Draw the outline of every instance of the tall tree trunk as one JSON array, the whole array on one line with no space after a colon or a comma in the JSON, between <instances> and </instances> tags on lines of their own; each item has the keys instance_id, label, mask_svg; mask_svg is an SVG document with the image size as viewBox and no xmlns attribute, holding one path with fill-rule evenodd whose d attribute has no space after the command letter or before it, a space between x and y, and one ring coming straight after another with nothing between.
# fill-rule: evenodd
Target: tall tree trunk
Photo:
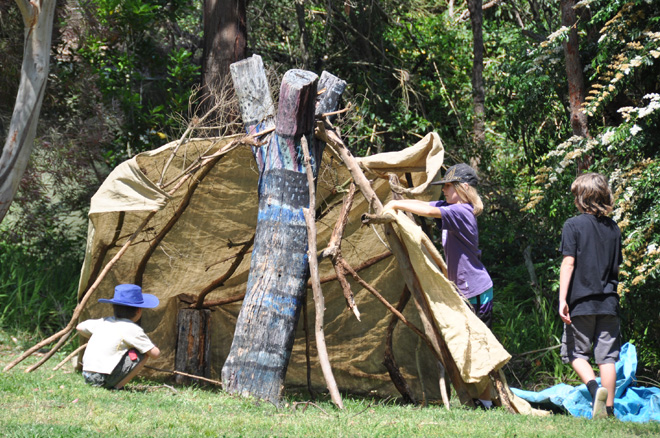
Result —
<instances>
[{"instance_id":1,"label":"tall tree trunk","mask_svg":"<svg viewBox=\"0 0 660 438\"><path fill-rule=\"evenodd\" d=\"M15 0L24 20L24 49L20 83L10 124L7 137L0 158L0 223L6 214L18 188L19 183L26 169L36 134L36 128L48 78L50 50L56 0L40 0L31 2L27 0Z\"/></svg>"},{"instance_id":2,"label":"tall tree trunk","mask_svg":"<svg viewBox=\"0 0 660 438\"><path fill-rule=\"evenodd\" d=\"M575 0L561 0L561 14L562 26L566 26L570 28L568 39L563 44L569 93L570 115L571 126L573 135L586 138L590 138L587 116L582 107L585 100L585 92L584 85L583 70L579 52L579 43L576 23ZM578 172L589 167L591 160L591 156L582 157L578 162Z\"/></svg>"},{"instance_id":3,"label":"tall tree trunk","mask_svg":"<svg viewBox=\"0 0 660 438\"><path fill-rule=\"evenodd\" d=\"M483 21L482 0L468 0L468 6L473 36L473 52L472 87L474 116L473 125L473 139L476 146L479 147L483 145L485 141L485 94L483 78L483 59L484 55L483 32Z\"/></svg>"},{"instance_id":4,"label":"tall tree trunk","mask_svg":"<svg viewBox=\"0 0 660 438\"><path fill-rule=\"evenodd\" d=\"M223 98L218 95L229 82L230 65L245 58L247 41L246 0L204 0L203 11L203 49L201 81L205 100L203 108L206 112L217 104L217 98ZM231 86L225 88L231 91Z\"/></svg>"}]
</instances>

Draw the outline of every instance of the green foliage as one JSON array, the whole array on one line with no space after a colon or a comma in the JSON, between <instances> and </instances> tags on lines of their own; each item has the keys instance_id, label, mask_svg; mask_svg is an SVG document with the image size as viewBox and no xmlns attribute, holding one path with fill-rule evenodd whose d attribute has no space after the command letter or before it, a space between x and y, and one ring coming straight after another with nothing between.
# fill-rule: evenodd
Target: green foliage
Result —
<instances>
[{"instance_id":1,"label":"green foliage","mask_svg":"<svg viewBox=\"0 0 660 438\"><path fill-rule=\"evenodd\" d=\"M571 204L573 200L568 189L575 176L578 161L586 159L592 163L589 169L609 176L615 199L613 217L622 229L624 264L621 268L619 292L622 297L625 337L637 344L642 368L657 370L659 366L657 332L649 329L660 313L656 292L656 280L660 265L658 247L660 239L656 226L660 212L657 207L660 191L657 139L660 132L660 98L658 90L660 23L656 18L660 12L659 4L651 2L595 2L588 2L595 11L588 26L596 26L598 41L586 39L584 43L590 75L590 96L584 110L592 117L589 128L592 138L571 137L553 146L536 158L536 171L525 180L530 190L519 200L525 205L524 212L558 219L553 228L576 212ZM594 9L594 4L606 6Z\"/></svg>"},{"instance_id":2,"label":"green foliage","mask_svg":"<svg viewBox=\"0 0 660 438\"><path fill-rule=\"evenodd\" d=\"M80 266L75 259L59 258L46 259L27 253L23 247L0 242L0 327L7 329L14 333L23 332L39 336L52 334L68 323L76 301L77 282Z\"/></svg>"},{"instance_id":3,"label":"green foliage","mask_svg":"<svg viewBox=\"0 0 660 438\"><path fill-rule=\"evenodd\" d=\"M146 2L142 0L99 0L87 4L89 14L97 18L96 24L88 27L77 53L85 61L106 106L112 107L118 125L114 136L103 152L104 160L113 167L138 152L153 148L163 143L165 139L174 138L180 128L180 123L174 115L187 113L192 86L198 79L198 66L191 62L193 54L188 49L169 45L176 40L177 20L192 11L190 3L183 0L165 3Z\"/></svg>"}]
</instances>

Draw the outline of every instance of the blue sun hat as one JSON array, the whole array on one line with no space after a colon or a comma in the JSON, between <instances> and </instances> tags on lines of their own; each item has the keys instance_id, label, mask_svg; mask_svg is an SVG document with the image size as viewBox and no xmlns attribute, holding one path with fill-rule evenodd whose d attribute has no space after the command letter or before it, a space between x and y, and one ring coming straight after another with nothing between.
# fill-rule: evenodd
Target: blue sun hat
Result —
<instances>
[{"instance_id":1,"label":"blue sun hat","mask_svg":"<svg viewBox=\"0 0 660 438\"><path fill-rule=\"evenodd\" d=\"M113 299L99 299L98 302L122 305L126 306L142 308L153 308L159 305L159 300L155 295L142 293L142 289L140 286L133 284L120 284L115 287Z\"/></svg>"}]
</instances>

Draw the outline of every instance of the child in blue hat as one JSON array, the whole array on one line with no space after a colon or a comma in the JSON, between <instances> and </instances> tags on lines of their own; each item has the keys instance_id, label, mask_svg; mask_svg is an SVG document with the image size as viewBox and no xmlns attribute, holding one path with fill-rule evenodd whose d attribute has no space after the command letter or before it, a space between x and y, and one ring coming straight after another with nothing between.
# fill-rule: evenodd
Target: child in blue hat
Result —
<instances>
[{"instance_id":1,"label":"child in blue hat","mask_svg":"<svg viewBox=\"0 0 660 438\"><path fill-rule=\"evenodd\" d=\"M145 364L148 357L156 358L160 355L160 351L137 323L141 317L143 308L153 308L159 305L159 299L154 295L143 293L140 286L132 284L120 284L115 287L113 299L98 299L99 303L113 303L114 317L87 320L78 324L77 329L81 336L90 337L83 357L83 376L87 384L113 389L121 389L128 382L137 375Z\"/></svg>"}]
</instances>

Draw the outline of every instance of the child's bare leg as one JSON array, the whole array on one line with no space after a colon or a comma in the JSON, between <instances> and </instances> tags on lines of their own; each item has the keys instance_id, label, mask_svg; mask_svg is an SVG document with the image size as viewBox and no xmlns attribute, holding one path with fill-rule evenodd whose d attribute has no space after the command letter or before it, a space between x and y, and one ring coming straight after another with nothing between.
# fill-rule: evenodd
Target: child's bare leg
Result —
<instances>
[{"instance_id":1,"label":"child's bare leg","mask_svg":"<svg viewBox=\"0 0 660 438\"><path fill-rule=\"evenodd\" d=\"M147 359L146 355L131 372L114 387L116 389L120 389L132 379L139 373L146 363Z\"/></svg>"},{"instance_id":2,"label":"child's bare leg","mask_svg":"<svg viewBox=\"0 0 660 438\"><path fill-rule=\"evenodd\" d=\"M606 364L599 364L600 375L601 379L601 386L605 387L608 391L608 395L606 403L606 406L614 406L614 401L616 385L616 367L614 363L608 363Z\"/></svg>"},{"instance_id":3,"label":"child's bare leg","mask_svg":"<svg viewBox=\"0 0 660 438\"><path fill-rule=\"evenodd\" d=\"M588 382L595 379L595 374L592 367L587 360L579 358L572 360L571 365L580 378L582 382L586 384Z\"/></svg>"}]
</instances>

